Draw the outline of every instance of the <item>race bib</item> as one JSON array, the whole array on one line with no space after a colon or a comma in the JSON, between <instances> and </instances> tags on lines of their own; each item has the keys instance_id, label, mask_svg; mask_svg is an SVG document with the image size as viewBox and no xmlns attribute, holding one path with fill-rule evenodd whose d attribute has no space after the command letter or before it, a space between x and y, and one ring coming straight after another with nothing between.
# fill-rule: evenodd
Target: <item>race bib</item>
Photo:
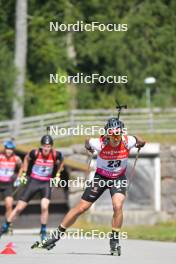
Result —
<instances>
[{"instance_id":1,"label":"race bib","mask_svg":"<svg viewBox=\"0 0 176 264\"><path fill-rule=\"evenodd\" d=\"M32 172L33 174L43 177L47 177L51 176L53 168L53 167L42 166L40 165L35 164L33 167Z\"/></svg>"}]
</instances>

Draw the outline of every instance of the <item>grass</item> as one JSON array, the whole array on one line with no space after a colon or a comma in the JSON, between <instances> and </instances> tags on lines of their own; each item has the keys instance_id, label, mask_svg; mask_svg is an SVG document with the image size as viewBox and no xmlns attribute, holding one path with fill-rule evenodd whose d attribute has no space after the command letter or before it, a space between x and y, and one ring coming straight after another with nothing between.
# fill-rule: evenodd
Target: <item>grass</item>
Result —
<instances>
[{"instance_id":1,"label":"grass","mask_svg":"<svg viewBox=\"0 0 176 264\"><path fill-rule=\"evenodd\" d=\"M162 134L164 135L158 134L139 134L135 136L137 136L141 137L143 139L148 143L152 143L169 144L175 144L176 142L176 134ZM61 139L56 139L55 142L55 147L59 148L60 147L68 147L74 144L84 144L84 142L86 138L85 136L72 136L74 137L70 137ZM39 147L39 142L31 142L33 143L24 144L20 144L17 146L19 150L27 151L31 150L33 148Z\"/></svg>"},{"instance_id":2,"label":"grass","mask_svg":"<svg viewBox=\"0 0 176 264\"><path fill-rule=\"evenodd\" d=\"M170 222L166 223L159 223L153 226L143 226L129 227L124 230L127 231L129 238L135 239L150 240L165 241L176 242L176 222Z\"/></svg>"},{"instance_id":3,"label":"grass","mask_svg":"<svg viewBox=\"0 0 176 264\"><path fill-rule=\"evenodd\" d=\"M142 225L127 227L122 228L122 232L127 232L128 238L129 239L153 240L158 241L165 241L176 242L176 222L169 222L165 223L159 223L155 225L152 226ZM83 218L81 218L73 225L75 226L72 227L81 229L80 228L84 230L84 232L90 231L94 229L107 233L111 230L111 226L97 225L95 223L91 223L87 221Z\"/></svg>"},{"instance_id":4,"label":"grass","mask_svg":"<svg viewBox=\"0 0 176 264\"><path fill-rule=\"evenodd\" d=\"M135 136L138 136L145 140L148 143L156 143L167 144L171 144L176 143L176 134L142 134L138 134ZM55 145L58 146L65 147L69 147L70 145L77 144L84 144L84 142L86 138L86 136L74 136L64 139L65 138L61 139L55 141Z\"/></svg>"},{"instance_id":5,"label":"grass","mask_svg":"<svg viewBox=\"0 0 176 264\"><path fill-rule=\"evenodd\" d=\"M175 144L176 142L176 134L140 134L136 136L139 136L145 140L146 140L147 143L153 143L168 144Z\"/></svg>"},{"instance_id":6,"label":"grass","mask_svg":"<svg viewBox=\"0 0 176 264\"><path fill-rule=\"evenodd\" d=\"M81 137L76 136L72 136L74 137L71 137L63 139L57 139L54 141L54 145L56 148L63 147L68 147L74 144L84 144L85 140L86 137L80 136ZM40 146L40 142L30 142L32 143L20 144L17 145L17 149L21 150L22 151L28 151L34 148L36 148Z\"/></svg>"}]
</instances>

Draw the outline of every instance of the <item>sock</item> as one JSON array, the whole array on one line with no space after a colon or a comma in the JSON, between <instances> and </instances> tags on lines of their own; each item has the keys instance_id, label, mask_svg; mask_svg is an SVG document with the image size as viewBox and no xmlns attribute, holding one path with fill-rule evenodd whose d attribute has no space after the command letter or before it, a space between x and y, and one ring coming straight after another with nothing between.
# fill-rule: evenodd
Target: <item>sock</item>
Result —
<instances>
[{"instance_id":1,"label":"sock","mask_svg":"<svg viewBox=\"0 0 176 264\"><path fill-rule=\"evenodd\" d=\"M116 230L116 228L112 228L112 231L111 238L117 241L118 243L119 241L119 235L120 229L117 228Z\"/></svg>"},{"instance_id":2,"label":"sock","mask_svg":"<svg viewBox=\"0 0 176 264\"><path fill-rule=\"evenodd\" d=\"M5 223L8 228L11 224L11 222L8 222L6 219Z\"/></svg>"},{"instance_id":3,"label":"sock","mask_svg":"<svg viewBox=\"0 0 176 264\"><path fill-rule=\"evenodd\" d=\"M46 231L46 224L41 224L41 231Z\"/></svg>"},{"instance_id":4,"label":"sock","mask_svg":"<svg viewBox=\"0 0 176 264\"><path fill-rule=\"evenodd\" d=\"M59 225L58 229L62 232L64 233L66 230L66 228L61 225Z\"/></svg>"},{"instance_id":5,"label":"sock","mask_svg":"<svg viewBox=\"0 0 176 264\"><path fill-rule=\"evenodd\" d=\"M65 229L62 225L59 225L57 229L56 227L56 230L55 230L50 234L50 238L54 241L58 241L65 232L66 231L66 227Z\"/></svg>"}]
</instances>

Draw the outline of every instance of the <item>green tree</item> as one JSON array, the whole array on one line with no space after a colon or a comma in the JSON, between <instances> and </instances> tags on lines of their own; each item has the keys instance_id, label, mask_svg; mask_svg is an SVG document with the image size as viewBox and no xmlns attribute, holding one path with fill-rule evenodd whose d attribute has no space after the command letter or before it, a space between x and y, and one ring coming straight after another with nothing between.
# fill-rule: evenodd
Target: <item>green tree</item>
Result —
<instances>
[{"instance_id":1,"label":"green tree","mask_svg":"<svg viewBox=\"0 0 176 264\"><path fill-rule=\"evenodd\" d=\"M75 38L75 44L78 56L78 68L89 74L96 72L105 75L128 75L128 83L123 85L103 85L95 84L93 90L102 90L108 94L115 90L116 92L123 91L130 96L138 98L137 105L141 105L145 106L145 90L144 79L148 76L154 76L157 80L153 103L156 105L175 105L175 85L176 37L175 33L176 27L176 14L175 16L176 3L174 0L168 1L164 0L148 1L126 1L125 5L121 0L109 2L105 0L102 1L96 0L90 1L79 1L75 8L79 6L81 16L84 16L84 21L88 22L93 21L97 21L105 23L111 22L128 24L128 31L119 33L115 32L84 32L80 34L74 34ZM163 99L167 96L167 100Z\"/></svg>"},{"instance_id":2,"label":"green tree","mask_svg":"<svg viewBox=\"0 0 176 264\"><path fill-rule=\"evenodd\" d=\"M48 82L44 82L37 85L29 81L26 84L26 91L25 104L27 107L25 108L26 112L26 115L33 115L50 113L55 112L68 110L69 108L69 104L70 98L69 93L69 89L67 84L57 83L59 84L49 84ZM60 69L58 73L65 76L68 75L64 71Z\"/></svg>"},{"instance_id":3,"label":"green tree","mask_svg":"<svg viewBox=\"0 0 176 264\"><path fill-rule=\"evenodd\" d=\"M128 103L130 107L145 107L145 90L144 79L149 76L154 76L157 81L156 85L152 88L152 104L155 106L176 106L176 96L176 33L176 0L136 0L132 1L112 0L54 0L50 1L46 0L32 0L28 2L28 43L26 89L25 94L25 115L32 115L63 110L69 108L69 90L67 85L49 85L49 73L56 73L60 68L66 75L73 75L80 71L86 74L98 73L105 76L112 75L128 75L128 84L88 84L78 85L77 99L79 108L113 107L115 99ZM1 63L0 72L0 99L4 108L0 118L2 119L11 117L11 103L13 82L15 73L13 64L14 42L15 1L11 0L0 0L0 39L2 48L0 54ZM98 31L92 32L73 32L71 35L71 44L75 51L76 55L74 59L68 54L68 36L67 32L49 32L49 21L56 21L63 23L75 23L78 19L87 22L97 21L101 23L105 23L128 24L128 32L102 32ZM5 80L5 66L8 71L8 80ZM8 88L8 93L4 87Z\"/></svg>"},{"instance_id":4,"label":"green tree","mask_svg":"<svg viewBox=\"0 0 176 264\"><path fill-rule=\"evenodd\" d=\"M12 63L12 58L13 58L12 54L5 46L1 46L0 53L0 103L1 107L0 116L0 120L10 119L12 115L12 109L13 91L13 85L16 77L14 65Z\"/></svg>"}]
</instances>

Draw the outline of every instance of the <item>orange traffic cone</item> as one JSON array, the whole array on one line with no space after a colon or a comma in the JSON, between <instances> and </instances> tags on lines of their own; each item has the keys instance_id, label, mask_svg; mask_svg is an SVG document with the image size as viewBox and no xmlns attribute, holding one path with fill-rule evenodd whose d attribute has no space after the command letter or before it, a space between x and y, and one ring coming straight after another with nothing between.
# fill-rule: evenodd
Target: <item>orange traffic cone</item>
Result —
<instances>
[{"instance_id":1,"label":"orange traffic cone","mask_svg":"<svg viewBox=\"0 0 176 264\"><path fill-rule=\"evenodd\" d=\"M16 254L16 253L11 247L7 247L7 245L4 250L0 252L0 254Z\"/></svg>"}]
</instances>

